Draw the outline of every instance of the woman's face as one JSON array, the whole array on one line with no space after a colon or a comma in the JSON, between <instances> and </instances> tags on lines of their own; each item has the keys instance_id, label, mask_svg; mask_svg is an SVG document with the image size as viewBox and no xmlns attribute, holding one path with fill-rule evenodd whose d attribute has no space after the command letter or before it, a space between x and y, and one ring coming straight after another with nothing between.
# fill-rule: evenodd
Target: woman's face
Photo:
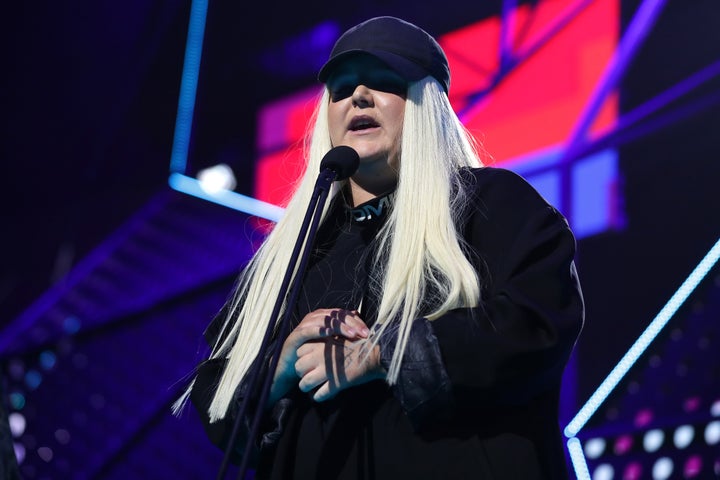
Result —
<instances>
[{"instance_id":1,"label":"woman's face","mask_svg":"<svg viewBox=\"0 0 720 480\"><path fill-rule=\"evenodd\" d=\"M328 110L328 121L332 146L347 145L356 150L360 157L360 172L388 175L388 171L396 175L399 164L399 157L407 88L407 83L401 76L374 57L367 55L359 55L350 58L339 65L327 80L327 87L330 93L330 102Z\"/></svg>"}]
</instances>

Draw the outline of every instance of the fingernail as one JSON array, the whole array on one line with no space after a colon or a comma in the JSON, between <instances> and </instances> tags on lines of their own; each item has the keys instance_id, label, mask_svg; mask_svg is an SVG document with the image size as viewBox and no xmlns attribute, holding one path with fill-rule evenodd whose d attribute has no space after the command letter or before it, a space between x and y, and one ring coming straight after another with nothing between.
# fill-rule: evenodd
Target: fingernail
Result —
<instances>
[{"instance_id":1,"label":"fingernail","mask_svg":"<svg viewBox=\"0 0 720 480\"><path fill-rule=\"evenodd\" d=\"M369 329L367 328L362 328L361 333L364 337L367 337L369 334Z\"/></svg>"}]
</instances>

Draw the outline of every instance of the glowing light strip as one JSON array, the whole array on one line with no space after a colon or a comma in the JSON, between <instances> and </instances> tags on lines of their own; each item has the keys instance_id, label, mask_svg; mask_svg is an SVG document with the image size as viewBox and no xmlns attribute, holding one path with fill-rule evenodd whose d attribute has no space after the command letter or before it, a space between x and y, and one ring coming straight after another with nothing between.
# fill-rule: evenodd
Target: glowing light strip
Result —
<instances>
[{"instance_id":1,"label":"glowing light strip","mask_svg":"<svg viewBox=\"0 0 720 480\"><path fill-rule=\"evenodd\" d=\"M627 128L632 125L637 123L652 114L660 110L674 101L688 94L714 78L720 75L720 60L719 60L686 78L642 105L623 116L621 120L621 125L617 128Z\"/></svg>"},{"instance_id":2,"label":"glowing light strip","mask_svg":"<svg viewBox=\"0 0 720 480\"><path fill-rule=\"evenodd\" d=\"M576 438L572 438L568 440L567 445L568 451L578 480L591 480L591 478L585 458L580 441Z\"/></svg>"},{"instance_id":3,"label":"glowing light strip","mask_svg":"<svg viewBox=\"0 0 720 480\"><path fill-rule=\"evenodd\" d=\"M602 75L584 110L572 131L566 145L566 156L570 156L585 138L586 133L609 95L623 77L629 65L644 42L665 4L666 0L644 0L635 13L632 20L614 54Z\"/></svg>"},{"instance_id":4,"label":"glowing light strip","mask_svg":"<svg viewBox=\"0 0 720 480\"><path fill-rule=\"evenodd\" d=\"M502 6L499 57L499 66L501 74L512 64L514 55L514 48L512 34L514 27L516 17L515 12L517 5L517 0L503 0Z\"/></svg>"},{"instance_id":5,"label":"glowing light strip","mask_svg":"<svg viewBox=\"0 0 720 480\"><path fill-rule=\"evenodd\" d=\"M668 107L665 112L649 119L643 118L651 113L646 107L650 102L636 109L620 117L613 128L597 136L575 149L572 154L565 156L565 161L571 163L601 150L626 144L638 138L643 138L653 133L683 121L688 118L715 107L720 101L720 90L699 96L680 105L673 107ZM657 106L658 110L666 106Z\"/></svg>"},{"instance_id":6,"label":"glowing light strip","mask_svg":"<svg viewBox=\"0 0 720 480\"><path fill-rule=\"evenodd\" d=\"M172 173L169 178L169 184L174 190L228 207L248 214L276 222L281 218L284 213L284 209L278 206L250 197L242 195L238 193L226 190L218 192L209 192L203 189L200 182L197 179L177 173Z\"/></svg>"},{"instance_id":7,"label":"glowing light strip","mask_svg":"<svg viewBox=\"0 0 720 480\"><path fill-rule=\"evenodd\" d=\"M636 11L613 56L603 72L600 79L579 118L576 122L567 141L561 164L562 163L560 207L572 224L575 217L572 198L573 192L569 158L574 158L575 153L586 140L586 134L610 94L626 73L627 68L652 28L657 17L664 7L666 0L644 0Z\"/></svg>"},{"instance_id":8,"label":"glowing light strip","mask_svg":"<svg viewBox=\"0 0 720 480\"><path fill-rule=\"evenodd\" d=\"M668 322L720 258L720 240L718 240L646 329L635 342L572 420L568 424L564 431L566 438L575 437L581 429L627 373L637 360Z\"/></svg>"},{"instance_id":9,"label":"glowing light strip","mask_svg":"<svg viewBox=\"0 0 720 480\"><path fill-rule=\"evenodd\" d=\"M170 165L170 172L176 172L185 173L186 169L198 79L201 60L203 40L208 4L208 0L193 0L191 7L183 68L173 142Z\"/></svg>"},{"instance_id":10,"label":"glowing light strip","mask_svg":"<svg viewBox=\"0 0 720 480\"><path fill-rule=\"evenodd\" d=\"M559 14L558 18L541 33L538 40L523 51L518 53L514 52L511 55L505 56L506 64L496 72L491 86L480 90L467 96L467 105L456 114L464 124L468 118L472 116L474 111L489 92L516 68L542 48L546 44L575 18L581 13L583 9L590 5L594 0L576 0L577 1ZM500 51L501 59L503 54Z\"/></svg>"},{"instance_id":11,"label":"glowing light strip","mask_svg":"<svg viewBox=\"0 0 720 480\"><path fill-rule=\"evenodd\" d=\"M518 61L523 61L533 55L538 51L556 35L571 23L576 17L580 15L585 8L590 6L595 0L576 0L574 3L564 8L562 12L553 19L552 23L546 26L537 36L537 40L520 52L517 58Z\"/></svg>"}]
</instances>

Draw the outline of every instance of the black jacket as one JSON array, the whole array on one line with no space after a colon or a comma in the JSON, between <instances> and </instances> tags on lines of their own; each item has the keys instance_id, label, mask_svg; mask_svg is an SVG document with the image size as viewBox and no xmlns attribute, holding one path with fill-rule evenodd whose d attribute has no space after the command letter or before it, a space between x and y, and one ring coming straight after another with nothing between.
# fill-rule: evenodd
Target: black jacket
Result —
<instances>
[{"instance_id":1,"label":"black jacket","mask_svg":"<svg viewBox=\"0 0 720 480\"><path fill-rule=\"evenodd\" d=\"M339 479L566 479L567 475L557 415L562 373L583 323L583 300L574 264L575 240L564 217L519 176L507 170L486 167L463 172L474 193L471 206L463 216L462 233L470 249L468 255L483 281L481 307L456 309L435 320L416 319L397 385L390 387L380 381L352 387L328 402L316 403L298 390L291 392L267 418L258 468L258 478ZM297 320L316 308L355 308L362 297L365 323L373 324L377 301L367 283L372 254L372 240L384 220L379 198L363 210L376 214L362 219L362 208L349 211L337 204L318 235L318 242L295 313ZM203 417L210 438L220 446L229 433L232 414L222 421L210 425L205 412L223 365L222 359L203 363L191 398ZM395 339L388 335L381 342L382 361L389 363ZM207 331L210 341L217 333L217 319Z\"/></svg>"}]
</instances>

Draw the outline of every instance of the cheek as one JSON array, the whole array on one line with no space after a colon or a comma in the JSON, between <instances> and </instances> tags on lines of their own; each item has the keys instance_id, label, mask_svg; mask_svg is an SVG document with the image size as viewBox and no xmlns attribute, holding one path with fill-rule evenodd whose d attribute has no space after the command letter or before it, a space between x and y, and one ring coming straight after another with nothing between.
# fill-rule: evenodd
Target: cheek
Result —
<instances>
[{"instance_id":1,"label":"cheek","mask_svg":"<svg viewBox=\"0 0 720 480\"><path fill-rule=\"evenodd\" d=\"M340 133L338 129L338 122L332 117L328 117L328 131L330 134L330 139L334 145L339 139Z\"/></svg>"},{"instance_id":2,"label":"cheek","mask_svg":"<svg viewBox=\"0 0 720 480\"><path fill-rule=\"evenodd\" d=\"M390 111L391 113L392 121L395 126L395 137L400 138L402 134L404 120L405 110L405 102L394 102Z\"/></svg>"},{"instance_id":3,"label":"cheek","mask_svg":"<svg viewBox=\"0 0 720 480\"><path fill-rule=\"evenodd\" d=\"M396 127L395 128L395 135L398 140L402 137L404 116L403 115L404 111L400 111L396 117L397 121L395 123Z\"/></svg>"},{"instance_id":4,"label":"cheek","mask_svg":"<svg viewBox=\"0 0 720 480\"><path fill-rule=\"evenodd\" d=\"M328 113L328 127L330 136L332 141L335 142L339 133L340 127L342 124L339 116L336 112L330 111Z\"/></svg>"}]
</instances>

